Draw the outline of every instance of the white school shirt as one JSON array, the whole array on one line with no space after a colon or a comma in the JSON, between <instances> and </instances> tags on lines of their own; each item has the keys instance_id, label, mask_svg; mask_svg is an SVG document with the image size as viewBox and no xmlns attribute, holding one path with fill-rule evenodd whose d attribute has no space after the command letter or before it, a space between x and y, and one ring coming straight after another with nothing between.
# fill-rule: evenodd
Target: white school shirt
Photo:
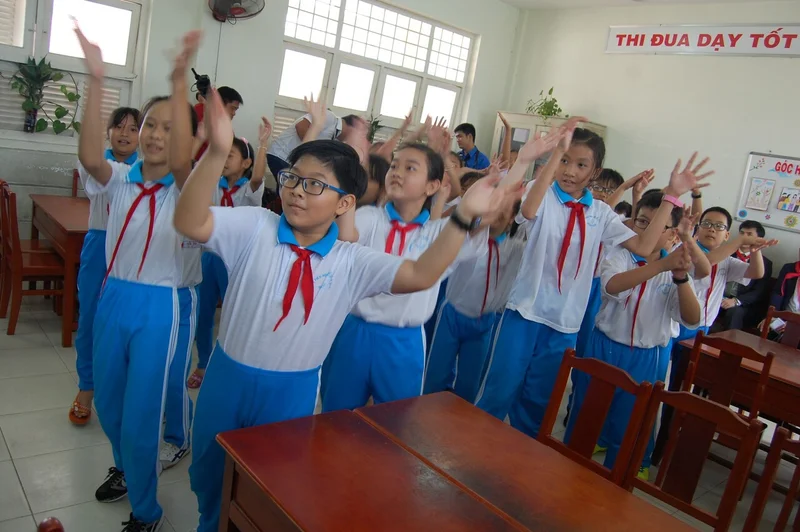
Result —
<instances>
[{"instance_id":1,"label":"white school shirt","mask_svg":"<svg viewBox=\"0 0 800 532\"><path fill-rule=\"evenodd\" d=\"M497 247L493 247L491 239L481 244L477 254L472 259L463 261L454 269L448 281L446 292L446 300L460 313L473 319L489 313L502 312L508 301L508 297L520 266L526 243L522 240L508 237L505 233L496 239ZM489 263L491 255L491 270Z\"/></svg>"},{"instance_id":2,"label":"white school shirt","mask_svg":"<svg viewBox=\"0 0 800 532\"><path fill-rule=\"evenodd\" d=\"M525 319L543 324L565 334L578 333L588 302L594 270L601 242L607 249L619 246L636 235L631 229L623 225L616 213L606 203L594 201L588 189L579 201L585 205L586 230L582 261L576 275L580 250L580 235L579 222L575 224L563 269L561 293L558 288L558 261L570 214L565 204L575 200L554 183L546 193L535 218L525 222L528 240L521 267L511 291L507 308L519 312Z\"/></svg>"},{"instance_id":3,"label":"white school shirt","mask_svg":"<svg viewBox=\"0 0 800 532\"><path fill-rule=\"evenodd\" d=\"M141 173L142 161L130 166L109 160L113 172L107 184L103 185L93 178L88 179L86 193L90 195L107 194L110 202L110 209L106 239L106 264L111 266L110 277L144 284L182 288L196 285L203 279L200 261L201 249L199 243L186 238L176 232L173 225L176 204L180 193L171 174L156 182L144 182ZM144 263L142 263L150 222L149 196L144 196L132 214L115 258L114 254L120 234L134 202L141 192L140 184L149 189L158 183L165 186L155 193L155 214L151 238Z\"/></svg>"},{"instance_id":4,"label":"white school shirt","mask_svg":"<svg viewBox=\"0 0 800 532\"><path fill-rule=\"evenodd\" d=\"M297 245L297 241L286 219L259 207L224 208L211 207L214 219L212 236L205 246L222 258L228 272L229 282L222 310L218 340L224 352L240 364L272 371L301 371L316 368L324 361L339 330L353 305L362 298L390 291L396 274L403 261L399 258L355 244L338 241L338 228L334 223L324 238L306 249L314 252L311 257L314 286L313 304L305 325L305 305L302 293L302 276L287 317L273 330L283 315L283 301L297 256L289 245Z\"/></svg>"},{"instance_id":5,"label":"white school shirt","mask_svg":"<svg viewBox=\"0 0 800 532\"><path fill-rule=\"evenodd\" d=\"M728 282L736 282L746 286L750 283L750 279L744 277L750 265L732 256L728 256L718 264L712 266L711 274L695 283L697 296L700 303L703 317L701 326L711 326L714 322L719 313L720 306L724 295L725 288ZM709 253L707 249L698 242L698 244L704 252Z\"/></svg>"},{"instance_id":6,"label":"white school shirt","mask_svg":"<svg viewBox=\"0 0 800 532\"><path fill-rule=\"evenodd\" d=\"M260 207L264 190L263 180L257 189L253 191L248 178L242 177L235 182L233 187L229 187L227 178L221 177L218 185L215 189L213 199L213 205L218 206L236 207L243 206L253 206ZM231 194L233 205L223 205L224 191L230 190L230 188L236 189Z\"/></svg>"},{"instance_id":7,"label":"white school shirt","mask_svg":"<svg viewBox=\"0 0 800 532\"><path fill-rule=\"evenodd\" d=\"M453 270L460 261L468 259L476 253L480 242L488 236L488 232L483 232L476 238L467 238L457 258L435 285L426 290L409 294L399 295L382 294L359 301L351 312L366 321L396 327L416 327L425 323L433 314L438 296L440 284ZM359 243L378 251L385 252L387 241L391 230L392 220L402 220L390 202L384 207L363 206L356 211L356 227L359 233ZM424 253L449 222L448 218L429 220L429 211L424 211L411 223L418 223L422 226L409 232L406 236L404 249L400 256L409 260L416 260ZM401 237L396 235L392 252L399 252Z\"/></svg>"},{"instance_id":8,"label":"white school shirt","mask_svg":"<svg viewBox=\"0 0 800 532\"><path fill-rule=\"evenodd\" d=\"M305 119L310 123L314 123L311 114L305 114L293 123L290 127L286 128L278 138L274 140L267 153L287 161L292 151L304 141L298 136L295 127L299 122ZM342 130L342 120L329 110L326 113L325 123L318 137L320 139L336 139Z\"/></svg>"},{"instance_id":9,"label":"white school shirt","mask_svg":"<svg viewBox=\"0 0 800 532\"><path fill-rule=\"evenodd\" d=\"M90 175L82 164L79 161L77 166L79 178L90 202L88 226L89 230L100 230L105 231L107 226L109 210L109 200L106 193L94 194L90 194L87 190L87 185ZM138 153L135 152L130 156L123 163L129 166L135 163L138 159ZM111 162L117 162L111 149L107 149L104 155L105 159Z\"/></svg>"},{"instance_id":10,"label":"white school shirt","mask_svg":"<svg viewBox=\"0 0 800 532\"><path fill-rule=\"evenodd\" d=\"M609 294L606 289L608 282L616 275L639 267L637 263L644 260L621 247L607 253L601 265L602 304L595 321L595 327L617 343L645 349L667 345L673 336L673 322L680 323L690 329L696 329L700 323L688 324L681 318L677 286L672 279L672 271L662 272L647 281L640 300L641 285L614 295ZM636 322L634 328L634 314L636 314ZM633 342L631 343L631 332L633 332ZM662 250L662 258L667 253ZM638 301L638 313L635 313Z\"/></svg>"}]
</instances>

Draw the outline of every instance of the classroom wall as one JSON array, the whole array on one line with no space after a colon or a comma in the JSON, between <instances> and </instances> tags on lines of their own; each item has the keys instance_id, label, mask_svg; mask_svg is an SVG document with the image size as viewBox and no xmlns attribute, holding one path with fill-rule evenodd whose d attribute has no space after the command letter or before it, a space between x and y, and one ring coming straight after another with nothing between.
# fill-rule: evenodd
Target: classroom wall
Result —
<instances>
[{"instance_id":1,"label":"classroom wall","mask_svg":"<svg viewBox=\"0 0 800 532\"><path fill-rule=\"evenodd\" d=\"M796 125L800 122L800 107L797 103L797 89L800 85L800 60L785 58L690 56L614 55L604 53L610 25L721 23L800 23L800 5L796 2L754 2L699 5L654 5L634 7L523 11L520 24L520 42L510 96L510 110L523 111L528 99L537 96L540 90L554 86L560 105L571 115L582 114L608 127L607 165L630 177L644 168L656 168L656 185L665 185L677 158L689 156L695 149L711 157L716 174L712 179L712 186L704 191L705 206L719 205L735 212L750 150L800 157ZM768 236L781 239L781 246L766 253L777 265L798 260L800 234L768 228Z\"/></svg>"}]
</instances>

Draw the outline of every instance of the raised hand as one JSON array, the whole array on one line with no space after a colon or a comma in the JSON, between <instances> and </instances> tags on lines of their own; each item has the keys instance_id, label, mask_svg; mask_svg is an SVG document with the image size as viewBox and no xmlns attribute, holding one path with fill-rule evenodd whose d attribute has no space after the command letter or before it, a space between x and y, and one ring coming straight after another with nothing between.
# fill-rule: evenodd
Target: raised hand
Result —
<instances>
[{"instance_id":1,"label":"raised hand","mask_svg":"<svg viewBox=\"0 0 800 532\"><path fill-rule=\"evenodd\" d=\"M696 165L695 162L698 156L696 151L691 157L684 168L681 170L682 162L680 159L677 161L671 175L668 187L664 189L664 193L675 197L679 197L688 192L694 189L702 189L710 184L703 181L715 173L711 171L704 173L699 173L709 160L708 156Z\"/></svg>"},{"instance_id":2,"label":"raised hand","mask_svg":"<svg viewBox=\"0 0 800 532\"><path fill-rule=\"evenodd\" d=\"M321 94L319 98L315 103L312 93L307 100L304 96L304 106L307 112L311 117L312 124L316 124L321 125L325 122L327 111L325 100Z\"/></svg>"},{"instance_id":3,"label":"raised hand","mask_svg":"<svg viewBox=\"0 0 800 532\"><path fill-rule=\"evenodd\" d=\"M563 133L559 147L566 152L569 150L574 132L579 123L588 121L587 117L577 116L568 119L559 129L563 131Z\"/></svg>"},{"instance_id":4,"label":"raised hand","mask_svg":"<svg viewBox=\"0 0 800 532\"><path fill-rule=\"evenodd\" d=\"M485 175L489 175L493 173L501 173L508 169L508 163L499 156L495 155L492 159L489 167L484 171Z\"/></svg>"},{"instance_id":5,"label":"raised hand","mask_svg":"<svg viewBox=\"0 0 800 532\"><path fill-rule=\"evenodd\" d=\"M751 254L753 252L760 251L765 248L774 246L779 244L779 240L775 239L765 240L767 239L760 239L765 241L754 244L751 244L750 250Z\"/></svg>"},{"instance_id":6,"label":"raised hand","mask_svg":"<svg viewBox=\"0 0 800 532\"><path fill-rule=\"evenodd\" d=\"M413 109L411 109L405 118L400 128L404 133L410 126L412 122L413 113Z\"/></svg>"},{"instance_id":7,"label":"raised hand","mask_svg":"<svg viewBox=\"0 0 800 532\"><path fill-rule=\"evenodd\" d=\"M552 130L544 137L538 132L522 146L519 151L517 161L523 164L529 164L535 161L544 155L554 150L564 137L565 131L560 128L556 130Z\"/></svg>"},{"instance_id":8,"label":"raised hand","mask_svg":"<svg viewBox=\"0 0 800 532\"><path fill-rule=\"evenodd\" d=\"M452 136L448 130L444 126L444 121L438 121L432 126L428 132L428 143L429 147L444 156L450 151Z\"/></svg>"},{"instance_id":9,"label":"raised hand","mask_svg":"<svg viewBox=\"0 0 800 532\"><path fill-rule=\"evenodd\" d=\"M231 121L229 116L225 110L222 101L216 88L212 88L207 95L206 108L204 119L209 146L209 151L217 155L223 155L227 157L232 145L233 139L233 130Z\"/></svg>"},{"instance_id":10,"label":"raised hand","mask_svg":"<svg viewBox=\"0 0 800 532\"><path fill-rule=\"evenodd\" d=\"M642 172L633 178L631 178L636 180L633 184L633 194L640 196L646 191L650 184L655 178L655 172L653 169L649 169Z\"/></svg>"},{"instance_id":11,"label":"raised hand","mask_svg":"<svg viewBox=\"0 0 800 532\"><path fill-rule=\"evenodd\" d=\"M445 128L446 126L446 119L443 117L437 117L436 122L435 120L434 126L440 128Z\"/></svg>"},{"instance_id":12,"label":"raised hand","mask_svg":"<svg viewBox=\"0 0 800 532\"><path fill-rule=\"evenodd\" d=\"M682 277L692 268L693 262L692 264L691 254L687 246L684 245L677 248L664 259L666 262L665 267L669 269L665 271L671 271L677 277Z\"/></svg>"},{"instance_id":13,"label":"raised hand","mask_svg":"<svg viewBox=\"0 0 800 532\"><path fill-rule=\"evenodd\" d=\"M680 222L676 229L677 229L677 233L680 237L682 241L686 241L692 238L694 230L700 218L700 213L691 214L691 208L685 207L683 210L683 214Z\"/></svg>"},{"instance_id":14,"label":"raised hand","mask_svg":"<svg viewBox=\"0 0 800 532\"><path fill-rule=\"evenodd\" d=\"M498 112L498 116L503 124L505 126L503 127L509 128L511 127L509 123L502 112Z\"/></svg>"},{"instance_id":15,"label":"raised hand","mask_svg":"<svg viewBox=\"0 0 800 532\"><path fill-rule=\"evenodd\" d=\"M265 147L269 144L269 140L273 130L273 126L269 120L266 116L262 116L259 126L258 136L259 140L259 145Z\"/></svg>"},{"instance_id":16,"label":"raised hand","mask_svg":"<svg viewBox=\"0 0 800 532\"><path fill-rule=\"evenodd\" d=\"M171 74L173 80L184 80L189 66L193 61L202 39L202 31L198 30L194 30L186 33L182 38L180 51L176 56L173 62L173 68Z\"/></svg>"},{"instance_id":17,"label":"raised hand","mask_svg":"<svg viewBox=\"0 0 800 532\"><path fill-rule=\"evenodd\" d=\"M485 216L495 212L503 208L507 201L517 200L521 198L525 188L521 185L517 187L498 187L497 185L501 179L501 175L494 173L475 182L464 195L459 205L458 209L466 215L472 217Z\"/></svg>"},{"instance_id":18,"label":"raised hand","mask_svg":"<svg viewBox=\"0 0 800 532\"><path fill-rule=\"evenodd\" d=\"M78 25L77 21L73 17L74 26L74 30L81 46L84 55L85 63L89 72L90 76L96 79L103 79L105 68L100 47L96 44L89 41Z\"/></svg>"}]
</instances>

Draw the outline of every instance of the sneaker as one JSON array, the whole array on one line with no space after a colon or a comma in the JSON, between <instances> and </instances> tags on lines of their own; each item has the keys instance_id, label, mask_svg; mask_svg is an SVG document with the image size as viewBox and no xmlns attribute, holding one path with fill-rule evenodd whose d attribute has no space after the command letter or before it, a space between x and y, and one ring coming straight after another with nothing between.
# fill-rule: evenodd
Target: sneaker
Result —
<instances>
[{"instance_id":1,"label":"sneaker","mask_svg":"<svg viewBox=\"0 0 800 532\"><path fill-rule=\"evenodd\" d=\"M130 520L122 523L123 527L122 532L156 532L160 530L166 518L163 515L157 522L146 523L135 518L131 512L130 516Z\"/></svg>"},{"instance_id":2,"label":"sneaker","mask_svg":"<svg viewBox=\"0 0 800 532\"><path fill-rule=\"evenodd\" d=\"M169 469L177 464L185 457L189 455L191 447L187 444L184 448L180 448L173 444L169 443L164 443L164 444L160 451L159 458L162 470Z\"/></svg>"},{"instance_id":3,"label":"sneaker","mask_svg":"<svg viewBox=\"0 0 800 532\"><path fill-rule=\"evenodd\" d=\"M642 480L646 482L649 482L649 468L643 466L639 468L639 470L637 476L640 480Z\"/></svg>"},{"instance_id":4,"label":"sneaker","mask_svg":"<svg viewBox=\"0 0 800 532\"><path fill-rule=\"evenodd\" d=\"M599 445L596 444L593 451L593 455L606 452L608 449L607 447L603 447Z\"/></svg>"},{"instance_id":5,"label":"sneaker","mask_svg":"<svg viewBox=\"0 0 800 532\"><path fill-rule=\"evenodd\" d=\"M96 491L96 500L103 503L108 503L117 501L125 497L128 491L123 472L114 467L108 469L108 475L100 487Z\"/></svg>"}]
</instances>

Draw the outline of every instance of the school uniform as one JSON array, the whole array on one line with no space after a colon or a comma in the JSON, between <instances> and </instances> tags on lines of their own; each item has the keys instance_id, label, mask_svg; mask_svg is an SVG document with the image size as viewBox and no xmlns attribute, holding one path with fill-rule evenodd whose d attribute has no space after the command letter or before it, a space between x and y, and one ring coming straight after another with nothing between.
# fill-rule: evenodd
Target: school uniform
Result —
<instances>
[{"instance_id":1,"label":"school uniform","mask_svg":"<svg viewBox=\"0 0 800 532\"><path fill-rule=\"evenodd\" d=\"M601 266L602 306L597 316L595 327L591 335L585 356L606 362L627 372L635 381L655 383L658 379L661 354L661 350L671 342L673 321L691 329L700 325L684 323L681 317L677 285L673 281L671 271L660 273L638 286L616 294L609 294L606 288L609 281L618 274L647 265L647 260L624 249L617 249L608 253ZM619 389L615 394L607 414L603 432L603 439L608 448L605 460L605 466L612 469L635 403L635 397ZM589 377L580 372L575 372L574 396L572 402L573 412L579 412L589 386ZM568 424L564 441L569 441L575 420L573 415ZM648 467L654 441L651 436L644 465ZM666 257L666 251L662 250L662 258Z\"/></svg>"},{"instance_id":2,"label":"school uniform","mask_svg":"<svg viewBox=\"0 0 800 532\"><path fill-rule=\"evenodd\" d=\"M96 377L95 403L102 426L111 443L116 467L124 473L134 517L146 522L156 521L163 515L156 499L157 480L160 466L159 447L162 435L162 418L167 408L166 440L180 446L188 439L189 401L185 386L196 319L197 296L196 288L201 276L199 245L178 235L172 224L179 192L171 174L155 182L143 182L141 161L132 166L111 162L112 174L108 184L102 185L93 179L87 180L87 192L91 197L106 192L110 202L106 247L106 277L98 304L94 327L94 373ZM169 394L180 399L170 405L166 398Z\"/></svg>"},{"instance_id":3,"label":"school uniform","mask_svg":"<svg viewBox=\"0 0 800 532\"><path fill-rule=\"evenodd\" d=\"M202 269L203 279L199 286L199 307L196 340L198 355L198 369L205 369L207 365L214 346L213 339L214 320L218 302L224 298L228 282L227 272L223 263L219 257L211 252L205 251L202 255ZM263 181L254 192L247 177L242 177L230 187L227 178L221 177L213 198L213 205L223 207L260 206L264 189Z\"/></svg>"},{"instance_id":4,"label":"school uniform","mask_svg":"<svg viewBox=\"0 0 800 532\"><path fill-rule=\"evenodd\" d=\"M436 313L434 331L425 372L423 393L434 393L450 389L467 401L474 402L482 379L494 327L507 303L510 290L519 269L525 245L525 241L509 238L503 233L497 238L488 240L474 259L462 262L453 272L449 279L444 304Z\"/></svg>"},{"instance_id":5,"label":"school uniform","mask_svg":"<svg viewBox=\"0 0 800 532\"><path fill-rule=\"evenodd\" d=\"M359 301L341 327L323 367L322 384L322 410L326 412L363 406L371 395L376 404L420 395L422 391L426 348L423 325L433 314L441 280L427 290L399 296L382 294ZM362 207L356 213L356 223L360 245L415 261L424 253L449 222L447 218L431 221L427 209L408 224L404 223L392 204L388 203L384 208ZM468 257L470 253L475 253L468 238L457 261ZM454 266L450 266L442 279L446 277Z\"/></svg>"},{"instance_id":6,"label":"school uniform","mask_svg":"<svg viewBox=\"0 0 800 532\"><path fill-rule=\"evenodd\" d=\"M525 222L528 239L521 267L513 286L507 307L500 321L490 355L489 366L476 402L477 406L502 420L508 414L512 425L535 438L547 406L564 351L575 346L579 329L588 304L594 267L601 243L607 248L615 248L636 235L633 231L624 226L612 209L603 202L594 201L588 189L577 201L554 183L545 195L535 218Z\"/></svg>"},{"instance_id":7,"label":"school uniform","mask_svg":"<svg viewBox=\"0 0 800 532\"><path fill-rule=\"evenodd\" d=\"M300 248L292 230L285 218L260 208L234 208L213 207L213 232L206 247L221 258L228 272L229 283L221 318L218 340L199 394L193 433L193 460L189 471L192 489L197 496L200 514L199 532L218 531L225 453L214 439L219 432L312 415L317 401L320 367L347 313L360 299L389 291L402 260L358 245L338 241L338 227L333 224L324 238L308 248Z\"/></svg>"},{"instance_id":8,"label":"school uniform","mask_svg":"<svg viewBox=\"0 0 800 532\"><path fill-rule=\"evenodd\" d=\"M93 325L100 292L106 269L106 231L109 209L109 202L106 193L101 193L94 196L87 194L90 201L88 227L88 231L83 243L77 280L79 308L78 327L75 338L76 360L76 369L79 381L79 391L90 391L94 389L92 366L93 354ZM78 171L82 186L86 191L89 174L79 162ZM139 154L134 153L122 163L130 166L135 163ZM105 160L116 161L111 148L105 151Z\"/></svg>"}]
</instances>

